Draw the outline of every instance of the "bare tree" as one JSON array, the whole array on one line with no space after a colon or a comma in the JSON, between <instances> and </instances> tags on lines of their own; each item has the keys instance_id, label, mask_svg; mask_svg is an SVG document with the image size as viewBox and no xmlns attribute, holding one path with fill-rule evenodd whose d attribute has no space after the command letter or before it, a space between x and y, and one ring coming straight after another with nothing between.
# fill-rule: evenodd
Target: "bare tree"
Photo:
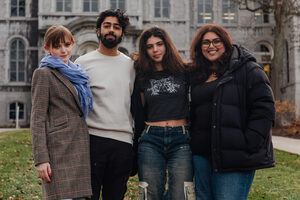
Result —
<instances>
[{"instance_id":1,"label":"bare tree","mask_svg":"<svg viewBox=\"0 0 300 200\"><path fill-rule=\"evenodd\" d=\"M284 64L284 57L286 49L285 40L286 38L285 25L289 18L296 15L300 16L300 0L235 0L238 4L240 10L247 10L253 12L262 11L263 13L272 14L274 15L275 22L274 37L274 55L272 60L271 83L275 95L275 99L280 100L280 85L281 87L280 77Z\"/></svg>"}]
</instances>

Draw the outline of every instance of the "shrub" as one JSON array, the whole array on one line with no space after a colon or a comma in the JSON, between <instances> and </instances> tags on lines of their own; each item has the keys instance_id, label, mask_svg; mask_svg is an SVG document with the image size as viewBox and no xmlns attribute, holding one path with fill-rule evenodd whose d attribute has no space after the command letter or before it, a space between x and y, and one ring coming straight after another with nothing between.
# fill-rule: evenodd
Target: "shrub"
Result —
<instances>
[{"instance_id":1,"label":"shrub","mask_svg":"<svg viewBox=\"0 0 300 200\"><path fill-rule=\"evenodd\" d=\"M283 101L279 101L277 100L276 99L275 104L276 113L277 123L279 120L281 127L285 128L285 132L286 130L288 133L293 135L298 134L300 133L300 120L296 118L296 112L297 106L287 100Z\"/></svg>"}]
</instances>

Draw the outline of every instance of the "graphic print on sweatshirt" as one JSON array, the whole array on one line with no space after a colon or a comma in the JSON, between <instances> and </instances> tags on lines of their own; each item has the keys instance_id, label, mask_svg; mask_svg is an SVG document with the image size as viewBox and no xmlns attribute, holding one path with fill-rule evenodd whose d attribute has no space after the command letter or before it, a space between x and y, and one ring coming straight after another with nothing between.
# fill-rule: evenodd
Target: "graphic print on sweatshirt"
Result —
<instances>
[{"instance_id":1,"label":"graphic print on sweatshirt","mask_svg":"<svg viewBox=\"0 0 300 200\"><path fill-rule=\"evenodd\" d=\"M176 84L174 77L166 77L168 78L163 78L158 80L152 79L148 80L150 81L150 88L149 88L146 90L151 93L149 94L152 96L160 95L158 94L165 93L175 93L177 92L177 88L180 88L180 84Z\"/></svg>"}]
</instances>

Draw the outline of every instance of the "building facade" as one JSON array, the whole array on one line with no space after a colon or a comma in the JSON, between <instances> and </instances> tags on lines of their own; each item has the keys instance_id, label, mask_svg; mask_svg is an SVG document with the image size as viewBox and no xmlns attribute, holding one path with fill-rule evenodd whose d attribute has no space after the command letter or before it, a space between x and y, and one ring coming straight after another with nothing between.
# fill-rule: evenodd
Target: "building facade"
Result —
<instances>
[{"instance_id":1,"label":"building facade","mask_svg":"<svg viewBox=\"0 0 300 200\"><path fill-rule=\"evenodd\" d=\"M170 35L181 55L188 60L190 44L197 30L202 26L208 23L215 23L224 26L233 38L234 43L243 45L253 52L259 62L264 68L268 75L271 68L271 60L273 56L274 20L272 16L261 12L253 13L239 9L231 0L116 0L4 0L0 2L0 25L1 29L0 42L0 68L1 72L0 77L0 127L9 126L14 126L18 106L19 109L20 126L28 126L30 121L31 100L30 95L30 85L32 73L44 55L43 44L43 37L48 27L54 24L61 24L69 28L75 37L75 44L73 48L72 60L98 47L98 40L96 36L96 19L100 11L111 8L119 8L125 10L129 16L131 24L125 37L120 45L120 50L128 55L136 51L138 37L144 28L154 25L164 27ZM287 49L285 66L282 77L282 99L288 99L296 104L300 102L299 85L300 61L300 25L299 18L293 17L287 25L288 32L286 44Z\"/></svg>"},{"instance_id":2,"label":"building facade","mask_svg":"<svg viewBox=\"0 0 300 200\"><path fill-rule=\"evenodd\" d=\"M0 37L0 108L0 127L6 126L5 127L13 126L15 122L17 110L19 110L20 125L28 125L29 121L31 105L30 88L31 78L33 70L38 66L38 7L37 9L38 0L24 1L26 0L18 0L12 1L6 0L4 1L0 1L0 28L1 32Z\"/></svg>"}]
</instances>

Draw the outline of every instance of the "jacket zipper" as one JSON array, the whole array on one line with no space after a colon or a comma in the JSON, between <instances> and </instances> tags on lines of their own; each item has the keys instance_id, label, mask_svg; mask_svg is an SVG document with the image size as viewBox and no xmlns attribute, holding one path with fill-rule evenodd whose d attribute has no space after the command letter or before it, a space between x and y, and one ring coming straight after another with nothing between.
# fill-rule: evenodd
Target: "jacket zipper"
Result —
<instances>
[{"instance_id":1,"label":"jacket zipper","mask_svg":"<svg viewBox=\"0 0 300 200\"><path fill-rule=\"evenodd\" d=\"M211 129L212 137L212 143L211 147L212 155L211 153L212 159L213 172L219 172L220 170L220 165L219 167L220 160L219 156L220 148L218 145L219 137L218 131L220 127L219 126L219 122L217 121L218 115L217 110L218 112L218 108L220 105L221 100L217 98L218 93L217 92L218 87L222 86L221 85L226 83L233 79L233 77L232 76L228 76L220 80L216 87L216 88L213 100L213 104L212 113L213 111L212 120L212 125Z\"/></svg>"}]
</instances>

